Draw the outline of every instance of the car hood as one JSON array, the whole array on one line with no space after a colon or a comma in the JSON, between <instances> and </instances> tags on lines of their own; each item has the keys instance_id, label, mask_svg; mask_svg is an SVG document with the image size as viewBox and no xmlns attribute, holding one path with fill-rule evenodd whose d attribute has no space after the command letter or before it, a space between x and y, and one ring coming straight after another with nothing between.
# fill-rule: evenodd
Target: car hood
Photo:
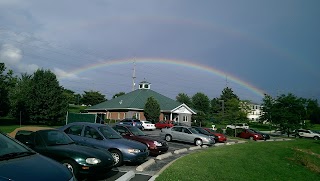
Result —
<instances>
[{"instance_id":1,"label":"car hood","mask_svg":"<svg viewBox=\"0 0 320 181\"><path fill-rule=\"evenodd\" d=\"M112 140L117 146L118 144L120 148L121 146L119 145L123 145L127 147L127 148L131 148L143 150L147 149L146 145L143 144L139 142L135 141L122 138L120 139L114 139Z\"/></svg>"},{"instance_id":2,"label":"car hood","mask_svg":"<svg viewBox=\"0 0 320 181\"><path fill-rule=\"evenodd\" d=\"M112 160L112 157L110 153L106 150L84 146L79 145L75 144L71 144L67 145L61 145L49 146L48 149L52 152L59 154L59 153L61 154L70 155L70 157L87 157L85 158L93 157L98 158L102 160Z\"/></svg>"},{"instance_id":3,"label":"car hood","mask_svg":"<svg viewBox=\"0 0 320 181\"><path fill-rule=\"evenodd\" d=\"M39 154L23 157L8 160L0 162L0 180L38 180L54 181L58 180L62 180L67 181L71 179L72 175L70 171L67 168L61 164Z\"/></svg>"},{"instance_id":4,"label":"car hood","mask_svg":"<svg viewBox=\"0 0 320 181\"><path fill-rule=\"evenodd\" d=\"M140 141L147 142L151 142L156 141L160 143L165 142L164 140L160 139L159 139L145 135L146 136L137 136L137 137Z\"/></svg>"}]
</instances>

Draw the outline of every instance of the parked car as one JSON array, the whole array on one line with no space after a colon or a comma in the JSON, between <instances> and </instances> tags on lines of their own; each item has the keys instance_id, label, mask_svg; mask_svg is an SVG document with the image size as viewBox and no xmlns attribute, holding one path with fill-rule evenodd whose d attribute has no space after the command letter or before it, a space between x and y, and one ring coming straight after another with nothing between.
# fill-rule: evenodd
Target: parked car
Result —
<instances>
[{"instance_id":1,"label":"parked car","mask_svg":"<svg viewBox=\"0 0 320 181\"><path fill-rule=\"evenodd\" d=\"M315 140L319 140L320 136L320 133L315 132L315 131L303 129L299 129L295 131L297 136L300 138L311 138Z\"/></svg>"},{"instance_id":2,"label":"parked car","mask_svg":"<svg viewBox=\"0 0 320 181\"><path fill-rule=\"evenodd\" d=\"M54 181L58 180L65 181L77 181L73 175L66 167L59 163L34 151L21 143L17 141L5 134L0 132L0 180L4 181L8 181L15 180L15 181L22 180L37 180Z\"/></svg>"},{"instance_id":3,"label":"parked car","mask_svg":"<svg viewBox=\"0 0 320 181\"><path fill-rule=\"evenodd\" d=\"M140 129L144 128L142 127L142 123L139 119L127 118L125 119L124 119L117 123L117 124L122 125L122 124L127 125L135 126L139 128Z\"/></svg>"},{"instance_id":4,"label":"parked car","mask_svg":"<svg viewBox=\"0 0 320 181\"><path fill-rule=\"evenodd\" d=\"M250 130L263 136L264 138L264 140L266 140L270 139L270 135L266 133L264 133L256 129L250 129Z\"/></svg>"},{"instance_id":5,"label":"parked car","mask_svg":"<svg viewBox=\"0 0 320 181\"><path fill-rule=\"evenodd\" d=\"M173 126L173 127L166 129L162 129L160 133L160 137L164 138L167 142L174 140L179 141L192 143L198 146L203 145L211 145L215 143L215 141L213 137L210 137L206 135L201 134L193 128L192 127L182 126Z\"/></svg>"},{"instance_id":6,"label":"parked car","mask_svg":"<svg viewBox=\"0 0 320 181\"><path fill-rule=\"evenodd\" d=\"M18 128L19 130L14 137L21 142L28 146L35 151L43 155L51 158L63 164L72 172L77 176L82 175L89 175L100 174L109 170L113 167L114 163L114 159L109 151L78 145L66 134L64 132L54 129L26 129L22 128Z\"/></svg>"},{"instance_id":7,"label":"parked car","mask_svg":"<svg viewBox=\"0 0 320 181\"><path fill-rule=\"evenodd\" d=\"M222 142L223 143L227 141L227 138L224 134L216 132L216 131L211 128L202 128L204 129L210 133L211 133L217 136L218 138L218 142Z\"/></svg>"},{"instance_id":8,"label":"parked car","mask_svg":"<svg viewBox=\"0 0 320 181\"><path fill-rule=\"evenodd\" d=\"M249 129L249 125L246 123L238 123L234 124L228 125L227 124L226 129L230 128L231 129L235 129L240 128L245 129Z\"/></svg>"},{"instance_id":9,"label":"parked car","mask_svg":"<svg viewBox=\"0 0 320 181\"><path fill-rule=\"evenodd\" d=\"M142 130L155 130L156 129L155 124L151 123L153 122L147 121L141 121L142 125Z\"/></svg>"},{"instance_id":10,"label":"parked car","mask_svg":"<svg viewBox=\"0 0 320 181\"><path fill-rule=\"evenodd\" d=\"M215 135L205 130L204 128L200 127L191 127L193 128L198 132L201 134L207 135L208 136L214 139L215 143L218 142L218 137Z\"/></svg>"},{"instance_id":11,"label":"parked car","mask_svg":"<svg viewBox=\"0 0 320 181\"><path fill-rule=\"evenodd\" d=\"M158 129L166 128L170 128L174 126L173 122L171 120L167 120L165 121L160 121L156 123L155 122L155 127Z\"/></svg>"},{"instance_id":12,"label":"parked car","mask_svg":"<svg viewBox=\"0 0 320 181\"><path fill-rule=\"evenodd\" d=\"M146 145L147 146L149 150L151 155L158 155L167 151L169 147L166 141L162 140L152 137L148 136L143 132L139 129L135 127L128 125L116 125L112 128L114 129L121 134L124 138L137 141L142 143Z\"/></svg>"},{"instance_id":13,"label":"parked car","mask_svg":"<svg viewBox=\"0 0 320 181\"><path fill-rule=\"evenodd\" d=\"M149 154L149 149L143 144L136 141L129 140L122 137L122 136L109 126L95 123L81 122L73 122L75 123L70 123L58 129L63 131L69 135L76 143L84 145L89 146L106 149L110 152L113 157L115 161L115 166L119 166L123 164L124 161L129 162L140 162L145 161Z\"/></svg>"},{"instance_id":14,"label":"parked car","mask_svg":"<svg viewBox=\"0 0 320 181\"><path fill-rule=\"evenodd\" d=\"M242 132L239 133L239 137L241 138L253 140L257 141L258 140L264 140L264 138L261 134L253 132L252 130L248 129L243 129Z\"/></svg>"}]
</instances>

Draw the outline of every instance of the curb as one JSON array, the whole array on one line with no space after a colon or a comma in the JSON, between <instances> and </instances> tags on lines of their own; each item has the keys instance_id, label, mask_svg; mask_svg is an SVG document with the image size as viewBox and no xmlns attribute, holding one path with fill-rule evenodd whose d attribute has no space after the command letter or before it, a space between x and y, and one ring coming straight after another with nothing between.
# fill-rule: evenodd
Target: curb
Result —
<instances>
[{"instance_id":1,"label":"curb","mask_svg":"<svg viewBox=\"0 0 320 181\"><path fill-rule=\"evenodd\" d=\"M162 154L157 156L156 158L157 160L161 160L169 157L173 155L171 152L167 152L169 153Z\"/></svg>"},{"instance_id":2,"label":"curb","mask_svg":"<svg viewBox=\"0 0 320 181\"><path fill-rule=\"evenodd\" d=\"M128 172L117 179L114 181L128 181L134 177L135 176L135 172L131 170L129 171Z\"/></svg>"},{"instance_id":3,"label":"curb","mask_svg":"<svg viewBox=\"0 0 320 181\"><path fill-rule=\"evenodd\" d=\"M188 148L182 148L184 149L175 150L174 153L176 154L178 154L189 151L186 149Z\"/></svg>"},{"instance_id":4,"label":"curb","mask_svg":"<svg viewBox=\"0 0 320 181\"><path fill-rule=\"evenodd\" d=\"M136 168L136 171L142 171L156 162L155 161L154 159L149 159L149 160L140 165Z\"/></svg>"},{"instance_id":5,"label":"curb","mask_svg":"<svg viewBox=\"0 0 320 181\"><path fill-rule=\"evenodd\" d=\"M193 146L195 147L190 147L189 150L195 150L203 148L200 146Z\"/></svg>"}]
</instances>

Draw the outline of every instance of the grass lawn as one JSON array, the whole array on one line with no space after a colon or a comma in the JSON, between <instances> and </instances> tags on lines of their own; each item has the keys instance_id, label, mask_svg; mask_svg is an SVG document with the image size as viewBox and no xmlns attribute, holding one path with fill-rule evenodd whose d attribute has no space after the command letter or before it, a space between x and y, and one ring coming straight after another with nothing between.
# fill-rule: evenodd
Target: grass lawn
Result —
<instances>
[{"instance_id":1,"label":"grass lawn","mask_svg":"<svg viewBox=\"0 0 320 181\"><path fill-rule=\"evenodd\" d=\"M320 141L309 140L305 139L300 140L272 142L252 142L228 146L216 147L212 147L189 155L179 159L172 164L157 177L156 181L169 180L175 181L180 180L184 181L187 180L208 180L212 181L217 180L235 180L239 181L258 180L262 180L266 181L271 180L295 180L319 180L320 176Z\"/></svg>"}]
</instances>

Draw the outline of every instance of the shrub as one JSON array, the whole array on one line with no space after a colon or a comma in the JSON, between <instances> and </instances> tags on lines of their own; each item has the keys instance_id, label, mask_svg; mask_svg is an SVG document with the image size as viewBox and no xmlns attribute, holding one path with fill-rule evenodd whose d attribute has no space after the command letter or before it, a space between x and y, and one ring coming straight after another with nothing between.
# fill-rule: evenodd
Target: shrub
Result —
<instances>
[{"instance_id":1,"label":"shrub","mask_svg":"<svg viewBox=\"0 0 320 181\"><path fill-rule=\"evenodd\" d=\"M217 128L216 132L221 133L223 133L223 129L221 128Z\"/></svg>"}]
</instances>

